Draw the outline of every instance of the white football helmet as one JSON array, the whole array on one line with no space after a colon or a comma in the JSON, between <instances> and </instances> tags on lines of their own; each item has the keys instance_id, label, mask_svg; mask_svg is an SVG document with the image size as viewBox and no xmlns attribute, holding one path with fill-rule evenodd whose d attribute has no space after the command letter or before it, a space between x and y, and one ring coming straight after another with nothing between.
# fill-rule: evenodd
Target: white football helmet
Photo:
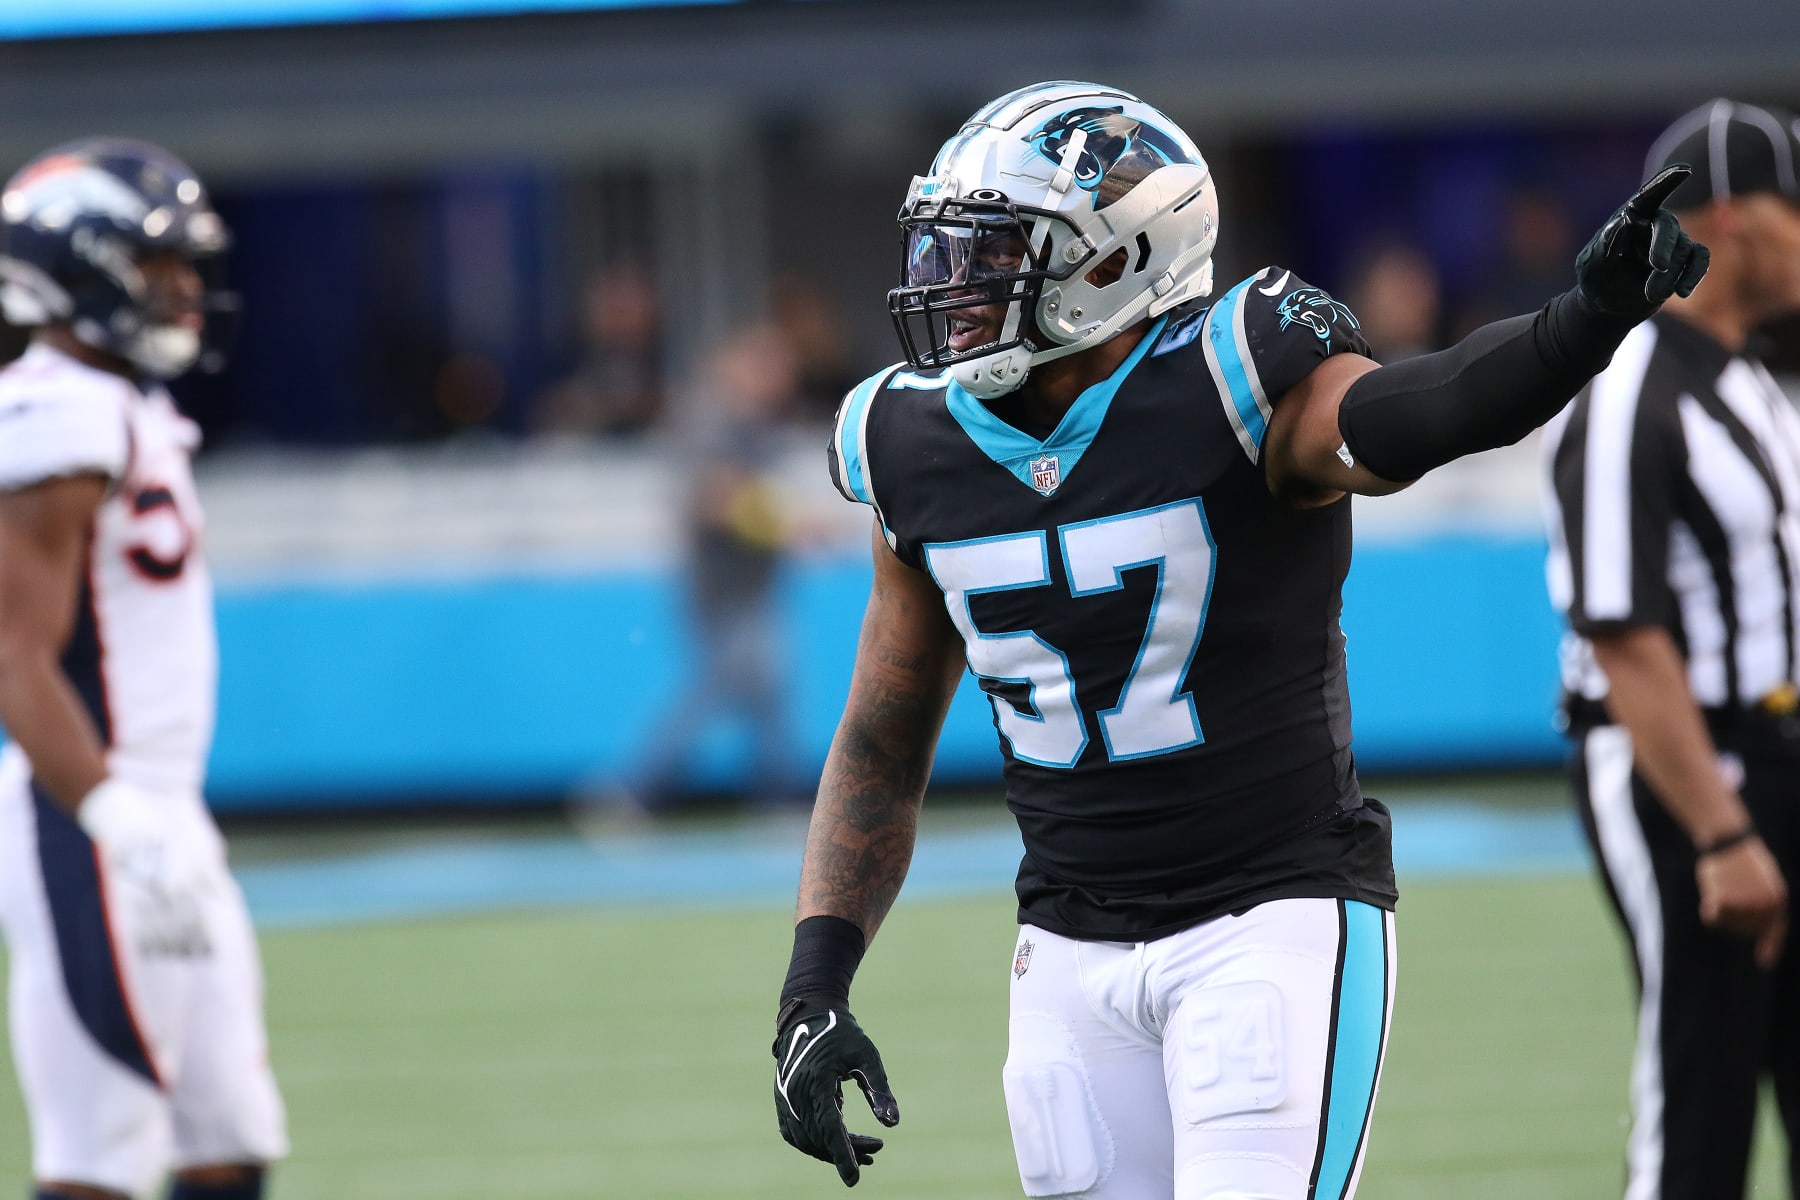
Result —
<instances>
[{"instance_id":1,"label":"white football helmet","mask_svg":"<svg viewBox=\"0 0 1800 1200\"><path fill-rule=\"evenodd\" d=\"M1218 219L1216 192L1208 166L1189 138L1166 116L1129 93L1088 83L1059 81L1036 84L1001 97L977 112L940 150L928 175L915 178L899 217L903 246L901 285L889 293L889 310L909 364L922 369L947 367L964 389L986 400L1020 387L1031 367L1100 344L1134 323L1210 293ZM951 348L954 313L997 304L1008 306L1000 335L977 347ZM1096 268L1109 263L1121 273L1106 283L1089 281Z\"/></svg>"}]
</instances>

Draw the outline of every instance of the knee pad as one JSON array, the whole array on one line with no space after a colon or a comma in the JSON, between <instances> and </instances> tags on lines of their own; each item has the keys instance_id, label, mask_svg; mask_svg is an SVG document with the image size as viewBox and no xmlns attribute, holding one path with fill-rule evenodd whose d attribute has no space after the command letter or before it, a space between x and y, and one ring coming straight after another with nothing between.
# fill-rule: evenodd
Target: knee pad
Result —
<instances>
[{"instance_id":1,"label":"knee pad","mask_svg":"<svg viewBox=\"0 0 1800 1200\"><path fill-rule=\"evenodd\" d=\"M1070 1195L1091 1189L1112 1171L1114 1152L1112 1137L1105 1127L1082 1059L1069 1032L1055 1017L1044 1013L1015 1014L1010 1025L1010 1050L1003 1072L1003 1084L1017 1162L1025 1195L1034 1198Z\"/></svg>"}]
</instances>

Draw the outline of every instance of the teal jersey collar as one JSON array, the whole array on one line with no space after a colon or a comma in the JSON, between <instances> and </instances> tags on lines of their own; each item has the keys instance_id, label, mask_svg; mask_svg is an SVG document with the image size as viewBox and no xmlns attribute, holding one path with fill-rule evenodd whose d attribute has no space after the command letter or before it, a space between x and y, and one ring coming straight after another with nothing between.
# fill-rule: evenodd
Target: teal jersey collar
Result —
<instances>
[{"instance_id":1,"label":"teal jersey collar","mask_svg":"<svg viewBox=\"0 0 1800 1200\"><path fill-rule=\"evenodd\" d=\"M1096 436L1119 387L1160 338L1168 319L1164 317L1154 322L1131 353L1109 377L1083 390L1047 439L1041 441L1005 422L954 380L945 388L948 410L975 444L994 462L1010 472L1023 483L1044 495L1050 495L1068 476Z\"/></svg>"}]
</instances>

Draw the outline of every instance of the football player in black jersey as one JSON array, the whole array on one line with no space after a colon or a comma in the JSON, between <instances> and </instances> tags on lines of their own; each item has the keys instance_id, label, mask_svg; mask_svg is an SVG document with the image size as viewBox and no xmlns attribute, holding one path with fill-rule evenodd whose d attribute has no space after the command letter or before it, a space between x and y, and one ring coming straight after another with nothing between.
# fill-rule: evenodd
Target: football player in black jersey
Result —
<instances>
[{"instance_id":1,"label":"football player in black jersey","mask_svg":"<svg viewBox=\"0 0 1800 1200\"><path fill-rule=\"evenodd\" d=\"M819 787L802 872L794 949L777 1019L775 1101L782 1136L855 1183L882 1141L845 1128L840 1085L854 1078L884 1126L899 1119L879 1055L847 1007L852 975L905 877L941 720L965 664L991 697L1008 795L1024 839L1005 1091L1024 1194L1112 1200L1345 1197L1355 1192L1385 1044L1393 981L1395 896L1387 811L1361 795L1354 770L1339 611L1350 551L1349 494L1389 494L1451 458L1514 441L1561 409L1636 323L1703 275L1707 255L1660 206L1683 172L1665 172L1621 208L1580 255L1573 287L1537 312L1486 326L1443 353L1377 367L1348 307L1278 266L1234 284L1208 306L1218 211L1211 173L1190 139L1164 115L1127 93L1082 82L1025 87L985 106L947 143L902 208L903 270L889 305L908 360L871 377L846 397L830 445L831 474L843 494L873 508L875 575L849 696Z\"/></svg>"}]
</instances>

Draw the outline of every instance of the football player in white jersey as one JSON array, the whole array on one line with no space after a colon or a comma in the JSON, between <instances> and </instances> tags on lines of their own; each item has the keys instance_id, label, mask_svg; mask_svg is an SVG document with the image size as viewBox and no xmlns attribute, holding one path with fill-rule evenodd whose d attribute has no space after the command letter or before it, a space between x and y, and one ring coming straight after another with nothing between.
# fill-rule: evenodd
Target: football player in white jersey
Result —
<instances>
[{"instance_id":1,"label":"football player in white jersey","mask_svg":"<svg viewBox=\"0 0 1800 1200\"><path fill-rule=\"evenodd\" d=\"M211 587L200 546L201 520L189 464L199 436L160 382L186 372L202 355L209 295L196 264L223 251L228 235L194 172L164 150L141 142L94 138L56 147L23 166L0 193L0 306L9 322L34 331L24 356L0 369L0 727L0 918L10 958L9 1028L30 1121L36 1198L106 1198L149 1195L169 1175L171 1200L251 1200L262 1195L267 1165L287 1152L283 1106L267 1060L258 954L245 904L226 868L223 841L202 800L203 772L214 721L216 656Z\"/></svg>"}]
</instances>

